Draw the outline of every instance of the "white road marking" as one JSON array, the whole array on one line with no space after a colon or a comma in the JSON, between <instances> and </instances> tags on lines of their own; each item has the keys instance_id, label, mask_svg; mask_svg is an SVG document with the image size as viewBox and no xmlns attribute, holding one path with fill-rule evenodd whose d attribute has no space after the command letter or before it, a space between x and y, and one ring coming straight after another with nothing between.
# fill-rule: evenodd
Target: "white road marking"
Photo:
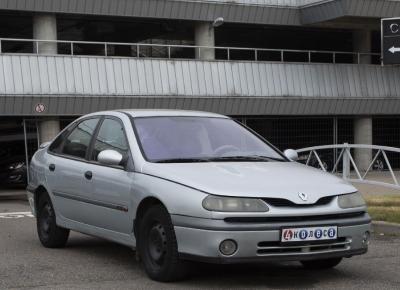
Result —
<instances>
[{"instance_id":1,"label":"white road marking","mask_svg":"<svg viewBox=\"0 0 400 290\"><path fill-rule=\"evenodd\" d=\"M0 213L0 219L15 219L27 217L34 217L32 213L30 212L8 212L4 213Z\"/></svg>"}]
</instances>

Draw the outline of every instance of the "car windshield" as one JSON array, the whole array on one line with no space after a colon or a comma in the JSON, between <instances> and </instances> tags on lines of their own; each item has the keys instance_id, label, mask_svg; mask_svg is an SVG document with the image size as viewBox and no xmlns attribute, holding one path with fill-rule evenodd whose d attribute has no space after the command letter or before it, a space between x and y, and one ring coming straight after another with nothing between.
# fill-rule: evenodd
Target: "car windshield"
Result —
<instances>
[{"instance_id":1,"label":"car windshield","mask_svg":"<svg viewBox=\"0 0 400 290\"><path fill-rule=\"evenodd\" d=\"M193 117L149 117L135 118L134 123L143 152L147 160L153 162L199 162L222 161L285 161L282 155L258 137L236 122L227 118Z\"/></svg>"}]
</instances>

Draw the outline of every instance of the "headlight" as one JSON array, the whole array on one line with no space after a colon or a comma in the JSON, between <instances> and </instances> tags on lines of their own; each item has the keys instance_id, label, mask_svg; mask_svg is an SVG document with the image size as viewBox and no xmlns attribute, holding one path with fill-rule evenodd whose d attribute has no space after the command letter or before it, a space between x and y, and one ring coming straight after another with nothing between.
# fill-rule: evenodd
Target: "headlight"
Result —
<instances>
[{"instance_id":1,"label":"headlight","mask_svg":"<svg viewBox=\"0 0 400 290\"><path fill-rule=\"evenodd\" d=\"M356 193L342 195L338 197L338 201L339 207L343 208L343 209L359 207L366 206L366 205L365 201L362 196L359 192L354 192Z\"/></svg>"},{"instance_id":2,"label":"headlight","mask_svg":"<svg viewBox=\"0 0 400 290\"><path fill-rule=\"evenodd\" d=\"M267 205L263 201L259 199L247 198L223 197L209 195L203 200L202 204L205 209L210 211L225 212L267 212L269 209Z\"/></svg>"},{"instance_id":3,"label":"headlight","mask_svg":"<svg viewBox=\"0 0 400 290\"><path fill-rule=\"evenodd\" d=\"M9 167L9 170L19 169L23 167L24 166L24 162L20 162L16 163L12 163Z\"/></svg>"}]
</instances>

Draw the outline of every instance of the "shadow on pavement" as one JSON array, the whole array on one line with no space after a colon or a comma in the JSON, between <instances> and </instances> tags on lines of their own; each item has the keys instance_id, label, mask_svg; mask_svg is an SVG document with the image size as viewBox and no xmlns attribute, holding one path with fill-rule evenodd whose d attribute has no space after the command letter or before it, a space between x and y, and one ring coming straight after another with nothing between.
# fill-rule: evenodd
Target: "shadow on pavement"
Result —
<instances>
[{"instance_id":1,"label":"shadow on pavement","mask_svg":"<svg viewBox=\"0 0 400 290\"><path fill-rule=\"evenodd\" d=\"M328 281L334 282L347 277L346 273L340 270L340 266L336 269L316 271L306 270L298 262L289 262L287 263L273 263L251 264L225 265L220 265L201 263L190 263L190 274L187 280L165 285L187 288L193 288L193 286L203 288L225 288L236 287L240 288L263 287L268 287L284 289L303 288L311 288L320 283ZM65 250L71 255L76 254L95 257L96 260L103 261L107 264L118 264L123 267L142 268L139 263L135 261L135 252L127 247L116 244L100 239L78 235L71 238ZM140 269L144 274L144 269Z\"/></svg>"},{"instance_id":2,"label":"shadow on pavement","mask_svg":"<svg viewBox=\"0 0 400 290\"><path fill-rule=\"evenodd\" d=\"M285 289L302 288L311 288L323 280L333 280L342 279L345 274L339 270L335 269L317 271L305 270L298 262L284 263L253 264L229 265L212 265L202 264L194 265L191 277L192 282L196 281L196 285L202 285L204 281L207 281L207 285L230 285L237 287L268 287Z\"/></svg>"}]
</instances>

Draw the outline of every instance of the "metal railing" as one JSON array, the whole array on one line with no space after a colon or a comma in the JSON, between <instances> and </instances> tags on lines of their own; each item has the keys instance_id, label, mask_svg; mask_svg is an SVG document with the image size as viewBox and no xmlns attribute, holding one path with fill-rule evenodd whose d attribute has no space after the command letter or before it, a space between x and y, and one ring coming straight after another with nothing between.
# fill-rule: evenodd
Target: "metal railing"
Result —
<instances>
[{"instance_id":1,"label":"metal railing","mask_svg":"<svg viewBox=\"0 0 400 290\"><path fill-rule=\"evenodd\" d=\"M330 172L334 174L341 174L342 178L351 182L368 184L389 187L389 188L400 189L398 178L396 177L396 173L393 169L392 164L389 159L387 154L400 153L400 148L384 146L355 144L349 144L345 143L340 145L329 145L310 147L296 150L299 155L307 153L305 163L307 165L316 167L326 172ZM374 151L377 153L372 154L373 157L368 166L363 171L353 156L356 150L368 150L372 153ZM388 182L368 179L370 173L372 172L374 168L380 171L386 170L390 175L389 179L393 182ZM335 158L332 169L329 169L326 162L321 155L321 150L331 150L335 151ZM314 158L314 164L310 163ZM341 164L341 173L339 168Z\"/></svg>"},{"instance_id":2,"label":"metal railing","mask_svg":"<svg viewBox=\"0 0 400 290\"><path fill-rule=\"evenodd\" d=\"M213 51L216 55L216 60L238 60L261 61L294 62L319 63L348 63L361 64L366 57L369 62L380 64L380 53L374 53L353 52L337 51L313 50L278 49L235 47L209 46L185 45L177 45L138 43L105 42L83 41L53 40L20 39L10 38L0 38L0 53L18 53L53 54L49 51L56 50L57 54L68 55L92 55L108 57L113 56L144 57L148 57L148 49L164 50L164 56L158 56L157 58L177 59L181 58L188 59L204 55L205 52ZM114 52L116 47L128 47L130 51L129 55L120 55ZM182 53L184 51L189 53Z\"/></svg>"}]
</instances>

